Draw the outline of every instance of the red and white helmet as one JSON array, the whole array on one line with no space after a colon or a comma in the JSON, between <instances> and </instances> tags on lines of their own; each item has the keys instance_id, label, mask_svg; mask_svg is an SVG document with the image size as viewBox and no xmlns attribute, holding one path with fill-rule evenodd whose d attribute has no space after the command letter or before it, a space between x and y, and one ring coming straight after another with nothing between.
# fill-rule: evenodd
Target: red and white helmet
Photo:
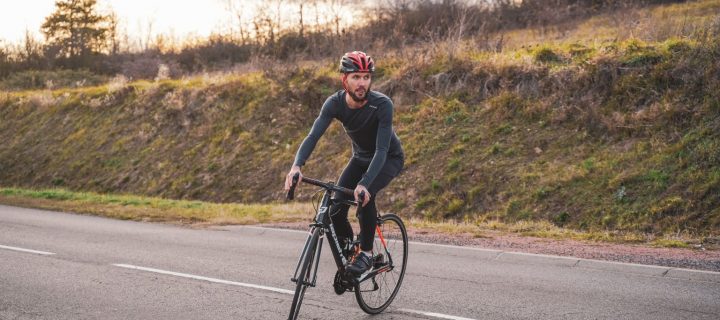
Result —
<instances>
[{"instance_id":1,"label":"red and white helmet","mask_svg":"<svg viewBox=\"0 0 720 320\"><path fill-rule=\"evenodd\" d=\"M370 56L365 53L361 51L346 52L341 59L340 64L340 73L367 72L372 73L375 69L375 65L374 60Z\"/></svg>"}]
</instances>

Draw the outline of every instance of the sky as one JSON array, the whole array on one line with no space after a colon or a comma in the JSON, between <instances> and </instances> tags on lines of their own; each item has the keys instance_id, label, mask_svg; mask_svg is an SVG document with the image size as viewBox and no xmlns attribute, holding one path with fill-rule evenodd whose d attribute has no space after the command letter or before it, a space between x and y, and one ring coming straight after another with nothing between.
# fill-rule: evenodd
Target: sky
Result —
<instances>
[{"instance_id":1,"label":"sky","mask_svg":"<svg viewBox=\"0 0 720 320\"><path fill-rule=\"evenodd\" d=\"M98 9L102 12L106 12L110 8L117 13L121 23L121 29L126 28L129 35L146 35L149 28L147 24L152 23L152 33L173 34L183 39L186 35L206 36L215 31L221 31L230 22L230 17L223 0L98 0ZM0 41L7 43L22 43L27 29L39 40L43 39L40 28L45 18L55 10L55 0L0 0L3 8L0 12Z\"/></svg>"},{"instance_id":2,"label":"sky","mask_svg":"<svg viewBox=\"0 0 720 320\"><path fill-rule=\"evenodd\" d=\"M161 34L180 40L190 37L204 38L213 33L228 34L236 22L227 4L230 1L237 7L240 3L245 9L244 15L247 22L253 14L252 8L255 3L269 2L269 0L97 0L97 8L100 14L115 12L120 19L119 30L120 34L128 34L132 43L144 39L154 39L156 35ZM40 28L44 21L55 9L55 0L0 0L3 10L0 10L0 45L23 43L27 29L39 42L44 40ZM296 17L298 11L297 2L291 3L287 0L282 2L283 20ZM307 24L312 23L314 16L309 5L305 5ZM341 10L344 12L343 23L352 24L352 14L347 14L350 10ZM362 4L365 0L346 1Z\"/></svg>"}]
</instances>

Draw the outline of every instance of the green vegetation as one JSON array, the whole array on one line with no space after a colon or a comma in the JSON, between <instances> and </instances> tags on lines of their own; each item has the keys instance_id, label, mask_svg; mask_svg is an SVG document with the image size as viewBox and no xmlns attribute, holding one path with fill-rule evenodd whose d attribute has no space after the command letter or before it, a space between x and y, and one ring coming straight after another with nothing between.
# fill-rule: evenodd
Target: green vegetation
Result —
<instances>
[{"instance_id":1,"label":"green vegetation","mask_svg":"<svg viewBox=\"0 0 720 320\"><path fill-rule=\"evenodd\" d=\"M306 221L313 215L312 205L305 203L240 204L230 203L223 204L201 201L188 201L130 195L103 194L91 192L75 192L65 189L44 189L0 188L0 202L6 204L95 215L125 220L198 225L252 224L263 223L276 223ZM529 236L560 239L593 240L616 242L646 242L656 246L682 248L689 247L688 241L671 236L665 237L657 237L634 233L608 232L584 232L561 228L546 222L521 221L513 223L504 223L496 220L492 221L462 222L444 221L432 222L426 219L416 219L410 218L407 222L411 228L422 232L429 231L450 234L471 234L476 237L483 237L490 232L511 232Z\"/></svg>"},{"instance_id":2,"label":"green vegetation","mask_svg":"<svg viewBox=\"0 0 720 320\"><path fill-rule=\"evenodd\" d=\"M26 71L15 73L0 81L0 89L5 90L18 90L41 89L48 88L48 89L65 87L68 88L90 86L96 86L101 84L107 82L107 78L103 76L98 75L86 70L60 70L56 71Z\"/></svg>"},{"instance_id":3,"label":"green vegetation","mask_svg":"<svg viewBox=\"0 0 720 320\"><path fill-rule=\"evenodd\" d=\"M222 204L197 201L173 200L154 197L147 197L131 195L124 195L102 194L91 192L73 192L66 189L45 189L35 190L16 188L0 188L0 202L48 209L72 211L79 213L92 214L128 220L155 221L160 222L206 224L251 224L273 222L288 222L305 220L312 215L312 208L305 204Z\"/></svg>"},{"instance_id":4,"label":"green vegetation","mask_svg":"<svg viewBox=\"0 0 720 320\"><path fill-rule=\"evenodd\" d=\"M406 171L383 193L380 205L429 224L460 220L473 228L492 228L531 235L602 240L640 241L666 239L657 245L682 246L678 241L720 235L720 49L720 25L707 18L693 37L646 40L641 39L582 41L570 36L565 43L550 43L491 54L464 46L452 55L423 48L388 53L391 64L375 78L374 88L389 94L397 104L395 128L406 149ZM62 187L66 190L90 190L103 193L129 193L169 198L221 202L266 203L283 198L282 179L324 99L340 85L330 63L274 72L271 65L269 71L177 80L143 81L57 91L25 91L0 94L0 182L20 188ZM303 171L307 175L334 181L351 153L340 125L332 124ZM668 6L668 10L683 10L705 17L706 11L692 11L698 4L689 2L686 7ZM52 192L43 199L52 201L69 196ZM305 185L299 199L307 201L312 194ZM20 192L7 197L34 197Z\"/></svg>"},{"instance_id":5,"label":"green vegetation","mask_svg":"<svg viewBox=\"0 0 720 320\"><path fill-rule=\"evenodd\" d=\"M427 107L407 109L409 121L402 123L398 131L406 133L402 141L414 147L407 151L417 164L418 179L422 172L432 172L435 179L454 182L443 184L443 193L433 201L427 197L438 194L436 185L418 191L423 216L439 221L448 217L477 216L479 221L487 217L510 223L525 221L547 221L556 225L592 234L600 232L625 232L644 234L710 235L720 233L720 193L716 178L719 164L718 79L705 76L719 71L710 62L717 58L718 39L716 35L703 41L673 39L652 43L633 39L605 45L613 50L602 50L578 45L547 47L501 55L490 63L478 62L471 66L454 65L477 78L465 78L465 88L452 91L426 91L439 94L419 101L419 105L451 105L458 95L470 111L465 122L454 122L451 128L437 123L437 115L428 118ZM440 141L456 142L461 133L463 137L476 136L473 147L447 145L443 148L435 148ZM509 58L520 62L525 54L533 63L498 64L496 60ZM490 194L486 197L477 196L476 186ZM434 132L433 140L414 132ZM489 94L472 90L482 85ZM443 170L436 170L442 162L448 163ZM587 102L580 103L576 97L583 97ZM424 147L434 152L421 153Z\"/></svg>"}]
</instances>

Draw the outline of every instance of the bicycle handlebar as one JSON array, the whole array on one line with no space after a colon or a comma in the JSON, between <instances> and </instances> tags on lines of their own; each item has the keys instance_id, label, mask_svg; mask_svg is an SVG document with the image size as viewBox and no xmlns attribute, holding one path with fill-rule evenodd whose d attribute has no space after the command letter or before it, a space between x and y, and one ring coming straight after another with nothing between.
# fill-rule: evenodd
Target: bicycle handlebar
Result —
<instances>
[{"instance_id":1,"label":"bicycle handlebar","mask_svg":"<svg viewBox=\"0 0 720 320\"><path fill-rule=\"evenodd\" d=\"M335 184L323 182L319 180L306 177L304 177L300 180L303 182L323 188L329 190L340 192L350 196L354 196L354 191L350 189L335 185ZM299 173L296 173L293 177L292 184L288 192L287 197L288 200L294 200L294 192L298 182L299 178ZM363 191L359 196L361 202L363 202L365 195Z\"/></svg>"}]
</instances>

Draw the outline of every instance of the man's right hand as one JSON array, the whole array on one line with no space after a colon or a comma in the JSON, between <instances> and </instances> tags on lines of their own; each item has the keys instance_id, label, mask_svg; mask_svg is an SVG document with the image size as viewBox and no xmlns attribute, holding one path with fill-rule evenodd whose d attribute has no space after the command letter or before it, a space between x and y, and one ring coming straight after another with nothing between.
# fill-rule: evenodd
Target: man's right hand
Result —
<instances>
[{"instance_id":1,"label":"man's right hand","mask_svg":"<svg viewBox=\"0 0 720 320\"><path fill-rule=\"evenodd\" d=\"M298 184L302 179L302 174L299 166L295 165L293 165L289 173L287 174L284 187L285 191L289 191L292 184L292 180L294 175L297 173L299 174Z\"/></svg>"}]
</instances>

